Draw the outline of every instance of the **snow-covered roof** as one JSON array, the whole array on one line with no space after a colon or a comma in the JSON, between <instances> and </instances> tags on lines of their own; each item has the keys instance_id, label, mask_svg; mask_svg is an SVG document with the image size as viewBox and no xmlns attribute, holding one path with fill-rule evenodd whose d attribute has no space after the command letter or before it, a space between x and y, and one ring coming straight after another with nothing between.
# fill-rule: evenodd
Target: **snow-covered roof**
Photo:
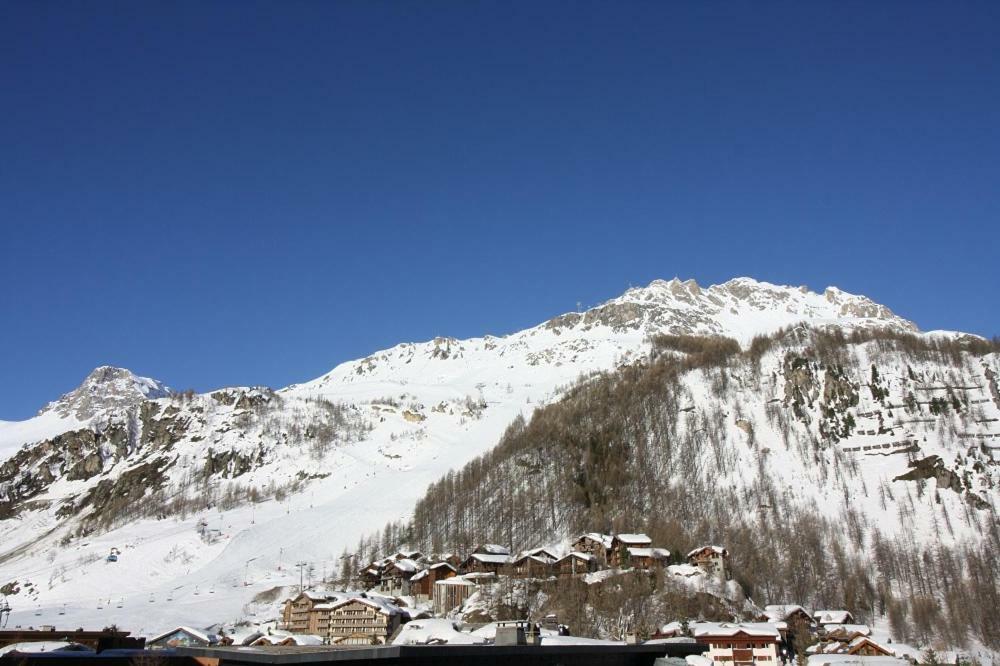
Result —
<instances>
[{"instance_id":1,"label":"snow-covered roof","mask_svg":"<svg viewBox=\"0 0 1000 666\"><path fill-rule=\"evenodd\" d=\"M680 564L678 565L671 565L667 567L668 572L673 575L683 577L700 576L704 576L705 572L701 568L688 564Z\"/></svg>"},{"instance_id":2,"label":"snow-covered roof","mask_svg":"<svg viewBox=\"0 0 1000 666\"><path fill-rule=\"evenodd\" d=\"M826 630L827 634L843 633L848 635L853 634L860 634L866 636L871 635L872 631L868 625L862 624L825 624L823 628Z\"/></svg>"},{"instance_id":3,"label":"snow-covered roof","mask_svg":"<svg viewBox=\"0 0 1000 666\"><path fill-rule=\"evenodd\" d=\"M635 557L664 558L669 557L669 550L661 548L639 547L628 547L627 549L630 556Z\"/></svg>"},{"instance_id":4,"label":"snow-covered roof","mask_svg":"<svg viewBox=\"0 0 1000 666\"><path fill-rule=\"evenodd\" d=\"M509 554L474 553L470 555L470 559L474 559L483 563L498 564L505 564L510 562Z\"/></svg>"},{"instance_id":5,"label":"snow-covered roof","mask_svg":"<svg viewBox=\"0 0 1000 666\"><path fill-rule=\"evenodd\" d=\"M716 545L706 545L695 548L687 554L688 559L698 554L708 551L716 555L724 556L728 554L726 549L724 547Z\"/></svg>"},{"instance_id":6,"label":"snow-covered roof","mask_svg":"<svg viewBox=\"0 0 1000 666\"><path fill-rule=\"evenodd\" d=\"M644 534L640 533L628 533L626 534L616 534L613 538L624 544L629 544L638 546L651 544L652 542L651 538Z\"/></svg>"},{"instance_id":7,"label":"snow-covered roof","mask_svg":"<svg viewBox=\"0 0 1000 666\"><path fill-rule=\"evenodd\" d=\"M218 641L215 635L207 633L206 631L185 626L180 626L172 629L150 639L148 643L154 643L166 638L171 635L180 632L187 633L199 640L204 641L207 645Z\"/></svg>"},{"instance_id":8,"label":"snow-covered roof","mask_svg":"<svg viewBox=\"0 0 1000 666\"><path fill-rule=\"evenodd\" d=\"M800 605L792 604L786 604L782 605L768 605L764 607L764 615L771 621L785 621L793 614L800 612L811 618L811 614Z\"/></svg>"},{"instance_id":9,"label":"snow-covered roof","mask_svg":"<svg viewBox=\"0 0 1000 666\"><path fill-rule=\"evenodd\" d=\"M435 585L464 586L474 586L475 584L469 580L464 577L453 577L445 579L436 581Z\"/></svg>"},{"instance_id":10,"label":"snow-covered roof","mask_svg":"<svg viewBox=\"0 0 1000 666\"><path fill-rule=\"evenodd\" d=\"M583 553L576 551L572 551L563 557L559 559L556 563L562 562L568 559L573 558L589 562L593 561L596 559L594 555L589 553Z\"/></svg>"},{"instance_id":11,"label":"snow-covered roof","mask_svg":"<svg viewBox=\"0 0 1000 666\"><path fill-rule=\"evenodd\" d=\"M443 619L424 619L410 622L404 625L393 641L393 645L462 644L481 644L486 642L485 638L469 633L459 631L453 620Z\"/></svg>"},{"instance_id":12,"label":"snow-covered roof","mask_svg":"<svg viewBox=\"0 0 1000 666\"><path fill-rule=\"evenodd\" d=\"M475 550L474 554L509 555L511 554L510 549L508 547L496 544L483 544Z\"/></svg>"},{"instance_id":13,"label":"snow-covered roof","mask_svg":"<svg viewBox=\"0 0 1000 666\"><path fill-rule=\"evenodd\" d=\"M456 571L455 567L450 564L446 562L437 562L429 566L429 569L447 568L454 572Z\"/></svg>"},{"instance_id":14,"label":"snow-covered roof","mask_svg":"<svg viewBox=\"0 0 1000 666\"><path fill-rule=\"evenodd\" d=\"M846 610L815 610L813 616L819 624L843 624L853 622L854 618L852 614Z\"/></svg>"},{"instance_id":15,"label":"snow-covered roof","mask_svg":"<svg viewBox=\"0 0 1000 666\"><path fill-rule=\"evenodd\" d=\"M379 612L385 615L396 615L401 613L402 611L399 607L385 599L380 597L351 597L333 605L333 610L355 602L367 605L375 609Z\"/></svg>"},{"instance_id":16,"label":"snow-covered roof","mask_svg":"<svg viewBox=\"0 0 1000 666\"><path fill-rule=\"evenodd\" d=\"M261 635L251 643L257 645L288 645L305 646L324 645L323 637L305 634L293 634L281 632L276 632L269 635Z\"/></svg>"},{"instance_id":17,"label":"snow-covered roof","mask_svg":"<svg viewBox=\"0 0 1000 666\"><path fill-rule=\"evenodd\" d=\"M9 644L0 648L0 655L14 652L25 653L56 652L95 652L92 648L77 643L62 641L28 641L17 643Z\"/></svg>"},{"instance_id":18,"label":"snow-covered roof","mask_svg":"<svg viewBox=\"0 0 1000 666\"><path fill-rule=\"evenodd\" d=\"M404 558L405 559L400 559L394 562L393 567L404 573L412 573L418 570L420 565L412 559Z\"/></svg>"},{"instance_id":19,"label":"snow-covered roof","mask_svg":"<svg viewBox=\"0 0 1000 666\"><path fill-rule=\"evenodd\" d=\"M776 627L768 623L724 623L700 622L691 624L691 629L694 636L699 637L707 637L722 636L729 637L743 634L753 637L765 637L780 640L780 633Z\"/></svg>"},{"instance_id":20,"label":"snow-covered roof","mask_svg":"<svg viewBox=\"0 0 1000 666\"><path fill-rule=\"evenodd\" d=\"M429 569L424 569L413 575L410 579L411 582L421 580L429 575Z\"/></svg>"},{"instance_id":21,"label":"snow-covered roof","mask_svg":"<svg viewBox=\"0 0 1000 666\"><path fill-rule=\"evenodd\" d=\"M525 556L547 557L553 560L558 559L557 551L544 547L538 547L522 552L518 558Z\"/></svg>"}]
</instances>

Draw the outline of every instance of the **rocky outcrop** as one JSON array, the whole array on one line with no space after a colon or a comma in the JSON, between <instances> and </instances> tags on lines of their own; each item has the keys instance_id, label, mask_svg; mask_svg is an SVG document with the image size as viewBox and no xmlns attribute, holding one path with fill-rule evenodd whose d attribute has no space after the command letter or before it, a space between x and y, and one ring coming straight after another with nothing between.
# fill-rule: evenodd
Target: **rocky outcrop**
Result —
<instances>
[{"instance_id":1,"label":"rocky outcrop","mask_svg":"<svg viewBox=\"0 0 1000 666\"><path fill-rule=\"evenodd\" d=\"M935 478L938 489L950 489L957 493L962 493L965 489L961 477L953 471L946 468L942 459L936 455L932 455L925 458L909 463L910 471L893 479L895 481L915 481Z\"/></svg>"}]
</instances>

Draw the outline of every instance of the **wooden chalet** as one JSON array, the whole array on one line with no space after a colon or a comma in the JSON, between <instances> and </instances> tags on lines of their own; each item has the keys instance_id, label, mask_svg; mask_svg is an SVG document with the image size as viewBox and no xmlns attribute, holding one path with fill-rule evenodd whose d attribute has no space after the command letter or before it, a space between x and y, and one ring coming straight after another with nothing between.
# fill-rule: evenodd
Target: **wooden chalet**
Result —
<instances>
[{"instance_id":1,"label":"wooden chalet","mask_svg":"<svg viewBox=\"0 0 1000 666\"><path fill-rule=\"evenodd\" d=\"M473 554L492 555L504 555L510 557L511 553L510 548L497 544L482 544L473 551Z\"/></svg>"},{"instance_id":2,"label":"wooden chalet","mask_svg":"<svg viewBox=\"0 0 1000 666\"><path fill-rule=\"evenodd\" d=\"M802 623L812 627L815 623L813 616L800 605L790 604L782 605L768 605L764 607L763 613L756 618L760 622L778 623L783 622L790 626Z\"/></svg>"},{"instance_id":3,"label":"wooden chalet","mask_svg":"<svg viewBox=\"0 0 1000 666\"><path fill-rule=\"evenodd\" d=\"M726 561L728 557L728 552L724 547L715 545L706 545L694 549L687 554L687 558L690 564L703 570L707 574L724 582L727 578Z\"/></svg>"},{"instance_id":4,"label":"wooden chalet","mask_svg":"<svg viewBox=\"0 0 1000 666\"><path fill-rule=\"evenodd\" d=\"M655 567L663 566L669 559L670 554L669 550L658 548L651 548L630 547L626 548L628 557L627 566L636 569L650 570Z\"/></svg>"},{"instance_id":5,"label":"wooden chalet","mask_svg":"<svg viewBox=\"0 0 1000 666\"><path fill-rule=\"evenodd\" d=\"M463 573L490 573L498 575L510 564L510 558L509 554L499 554L474 552L461 564L460 571Z\"/></svg>"},{"instance_id":6,"label":"wooden chalet","mask_svg":"<svg viewBox=\"0 0 1000 666\"><path fill-rule=\"evenodd\" d=\"M594 555L587 553L573 551L552 564L553 572L560 576L567 576L587 573L596 571L598 566L597 559Z\"/></svg>"},{"instance_id":7,"label":"wooden chalet","mask_svg":"<svg viewBox=\"0 0 1000 666\"><path fill-rule=\"evenodd\" d=\"M373 563L373 564L367 567L359 573L359 581L362 587L366 590L381 586L382 573L380 567Z\"/></svg>"},{"instance_id":8,"label":"wooden chalet","mask_svg":"<svg viewBox=\"0 0 1000 666\"><path fill-rule=\"evenodd\" d=\"M434 585L437 581L453 577L457 574L457 570L451 565L445 562L438 562L414 574L409 580L410 594L420 599L429 599L433 593Z\"/></svg>"},{"instance_id":9,"label":"wooden chalet","mask_svg":"<svg viewBox=\"0 0 1000 666\"><path fill-rule=\"evenodd\" d=\"M652 548L652 540L647 535L639 533L640 534L622 534L614 535L611 539L607 554L607 561L608 565L614 568L621 568L627 566L628 556L627 548Z\"/></svg>"},{"instance_id":10,"label":"wooden chalet","mask_svg":"<svg viewBox=\"0 0 1000 666\"><path fill-rule=\"evenodd\" d=\"M410 593L410 580L422 568L416 561L409 559L400 559L394 561L383 570L379 587L380 591L388 594L397 595L406 595Z\"/></svg>"},{"instance_id":11,"label":"wooden chalet","mask_svg":"<svg viewBox=\"0 0 1000 666\"><path fill-rule=\"evenodd\" d=\"M539 555L525 553L513 561L508 568L509 575L519 578L543 578L550 575L555 558L544 557Z\"/></svg>"},{"instance_id":12,"label":"wooden chalet","mask_svg":"<svg viewBox=\"0 0 1000 666\"><path fill-rule=\"evenodd\" d=\"M596 557L599 564L607 563L608 551L611 545L611 536L599 533L587 533L579 536L573 543L571 547L573 551L590 554Z\"/></svg>"},{"instance_id":13,"label":"wooden chalet","mask_svg":"<svg viewBox=\"0 0 1000 666\"><path fill-rule=\"evenodd\" d=\"M893 652L887 648L871 640L871 637L859 636L850 642L847 647L846 654L861 656L895 656Z\"/></svg>"},{"instance_id":14,"label":"wooden chalet","mask_svg":"<svg viewBox=\"0 0 1000 666\"><path fill-rule=\"evenodd\" d=\"M848 610L832 610L826 609L824 610L815 610L812 615L818 625L849 625L855 623L855 618Z\"/></svg>"}]
</instances>

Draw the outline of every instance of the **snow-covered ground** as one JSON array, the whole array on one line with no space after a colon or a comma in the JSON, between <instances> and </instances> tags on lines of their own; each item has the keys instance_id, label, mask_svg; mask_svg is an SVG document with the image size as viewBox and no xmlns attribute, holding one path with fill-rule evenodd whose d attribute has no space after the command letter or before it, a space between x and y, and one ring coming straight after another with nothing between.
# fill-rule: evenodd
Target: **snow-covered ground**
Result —
<instances>
[{"instance_id":1,"label":"snow-covered ground","mask_svg":"<svg viewBox=\"0 0 1000 666\"><path fill-rule=\"evenodd\" d=\"M164 410L175 408L195 426L169 450L177 458L170 471L171 488L180 488L186 471L200 468L209 448L259 453L261 460L235 481L257 487L291 483L299 473L313 477L300 492L224 511L213 509L163 519L143 518L81 538L66 538L74 523L55 514L65 497L78 496L102 478L113 479L145 460L140 450L88 480L56 479L37 500L51 503L0 522L0 585L17 581L9 626L99 627L115 624L147 637L179 625L203 626L235 621L252 611L254 596L280 586L297 586L301 574L312 581L339 572L341 552L390 520L404 519L430 483L494 446L510 422L555 398L582 375L628 363L648 353L650 336L657 333L721 333L748 342L753 336L801 321L844 326L889 326L912 331L913 325L865 298L830 289L822 294L743 279L704 289L690 282L654 282L584 313L571 313L509 336L407 343L337 367L322 377L278 391L285 419L274 436L253 420L250 410L222 406L206 394L179 403L176 398L160 397L161 384L130 383ZM85 426L100 427L116 418L96 407L89 389L85 403L78 394L64 404L50 404L40 416L22 423L0 422L0 459L10 458L20 446ZM317 457L288 439L288 424L315 416L317 397L347 406L351 419L371 425L361 438L342 441ZM782 480L789 492L803 492L832 512L844 500L792 473ZM903 457L861 455L869 488L904 465ZM711 401L706 385L691 384L695 401ZM776 469L787 462L776 447L770 455ZM878 501L873 494L855 499L875 509ZM112 547L122 551L117 563L105 561ZM928 530L930 518L916 517L916 527ZM766 424L763 404L752 420ZM234 480L214 478L220 491Z\"/></svg>"}]
</instances>

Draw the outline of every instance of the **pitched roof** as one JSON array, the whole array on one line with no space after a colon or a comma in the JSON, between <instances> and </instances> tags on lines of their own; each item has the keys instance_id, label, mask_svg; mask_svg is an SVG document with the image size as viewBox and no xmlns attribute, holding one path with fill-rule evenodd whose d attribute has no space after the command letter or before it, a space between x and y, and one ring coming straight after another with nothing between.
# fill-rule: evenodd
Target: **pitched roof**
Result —
<instances>
[{"instance_id":1,"label":"pitched roof","mask_svg":"<svg viewBox=\"0 0 1000 666\"><path fill-rule=\"evenodd\" d=\"M354 602L365 604L375 609L379 612L385 615L394 615L401 614L402 610L398 606L378 597L351 597L333 605L333 610Z\"/></svg>"},{"instance_id":2,"label":"pitched roof","mask_svg":"<svg viewBox=\"0 0 1000 666\"><path fill-rule=\"evenodd\" d=\"M628 547L627 549L630 556L635 557L666 558L670 555L669 550L661 548L641 547Z\"/></svg>"},{"instance_id":3,"label":"pitched roof","mask_svg":"<svg viewBox=\"0 0 1000 666\"><path fill-rule=\"evenodd\" d=\"M613 539L617 540L622 543L627 544L636 545L651 544L652 542L651 538L644 534L640 533L627 533L625 534L620 534L614 535Z\"/></svg>"},{"instance_id":4,"label":"pitched roof","mask_svg":"<svg viewBox=\"0 0 1000 666\"><path fill-rule=\"evenodd\" d=\"M821 624L845 624L853 622L854 618L852 614L846 610L815 610L812 616Z\"/></svg>"},{"instance_id":5,"label":"pitched roof","mask_svg":"<svg viewBox=\"0 0 1000 666\"><path fill-rule=\"evenodd\" d=\"M701 637L723 636L728 637L744 634L753 637L766 637L780 640L780 633L776 627L768 623L716 623L706 622L704 623L692 623L691 629L694 636Z\"/></svg>"},{"instance_id":6,"label":"pitched roof","mask_svg":"<svg viewBox=\"0 0 1000 666\"><path fill-rule=\"evenodd\" d=\"M764 615L771 621L787 621L790 616L800 611L812 620L811 614L800 605L792 604L786 604L784 605L768 605L764 607Z\"/></svg>"},{"instance_id":7,"label":"pitched roof","mask_svg":"<svg viewBox=\"0 0 1000 666\"><path fill-rule=\"evenodd\" d=\"M469 557L469 559L474 559L484 563L495 564L505 564L510 562L509 554L472 553Z\"/></svg>"},{"instance_id":8,"label":"pitched roof","mask_svg":"<svg viewBox=\"0 0 1000 666\"><path fill-rule=\"evenodd\" d=\"M573 551L556 561L556 565L557 564L572 558L580 559L589 562L593 561L596 559L594 555L589 553L582 553L577 551Z\"/></svg>"},{"instance_id":9,"label":"pitched roof","mask_svg":"<svg viewBox=\"0 0 1000 666\"><path fill-rule=\"evenodd\" d=\"M726 556L728 553L724 547L716 545L707 545L703 546L700 546L690 551L687 555L688 559L697 554L708 551L716 555Z\"/></svg>"},{"instance_id":10,"label":"pitched roof","mask_svg":"<svg viewBox=\"0 0 1000 666\"><path fill-rule=\"evenodd\" d=\"M193 628L185 626L179 626L150 639L149 642L153 643L163 639L175 633L180 632L187 633L199 640L203 641L207 644L217 642L217 636L208 633L203 630Z\"/></svg>"},{"instance_id":11,"label":"pitched roof","mask_svg":"<svg viewBox=\"0 0 1000 666\"><path fill-rule=\"evenodd\" d=\"M508 547L496 544L483 544L474 551L474 554L509 555L511 554L510 549Z\"/></svg>"}]
</instances>

